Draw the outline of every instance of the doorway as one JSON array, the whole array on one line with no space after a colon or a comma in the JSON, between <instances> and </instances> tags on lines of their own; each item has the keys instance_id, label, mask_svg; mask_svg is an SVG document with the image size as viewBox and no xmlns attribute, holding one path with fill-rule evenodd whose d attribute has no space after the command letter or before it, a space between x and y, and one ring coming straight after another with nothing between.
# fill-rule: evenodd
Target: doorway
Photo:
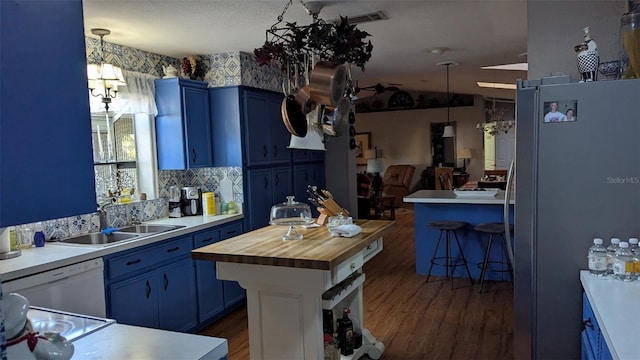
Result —
<instances>
[{"instance_id":1,"label":"doorway","mask_svg":"<svg viewBox=\"0 0 640 360\"><path fill-rule=\"evenodd\" d=\"M448 167L456 167L455 154L455 137L447 138L442 137L444 132L444 128L448 123L431 123L431 135L432 157L432 166L437 167L441 165ZM453 125L455 135L455 122L451 122L450 125Z\"/></svg>"}]
</instances>

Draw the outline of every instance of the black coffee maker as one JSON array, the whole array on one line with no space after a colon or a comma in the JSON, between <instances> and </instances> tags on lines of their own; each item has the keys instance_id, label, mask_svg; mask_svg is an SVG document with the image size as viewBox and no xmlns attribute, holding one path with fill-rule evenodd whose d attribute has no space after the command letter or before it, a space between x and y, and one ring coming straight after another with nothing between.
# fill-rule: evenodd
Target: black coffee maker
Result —
<instances>
[{"instance_id":1,"label":"black coffee maker","mask_svg":"<svg viewBox=\"0 0 640 360\"><path fill-rule=\"evenodd\" d=\"M183 187L181 191L181 208L183 216L202 215L203 211L202 206L202 195L200 187Z\"/></svg>"}]
</instances>

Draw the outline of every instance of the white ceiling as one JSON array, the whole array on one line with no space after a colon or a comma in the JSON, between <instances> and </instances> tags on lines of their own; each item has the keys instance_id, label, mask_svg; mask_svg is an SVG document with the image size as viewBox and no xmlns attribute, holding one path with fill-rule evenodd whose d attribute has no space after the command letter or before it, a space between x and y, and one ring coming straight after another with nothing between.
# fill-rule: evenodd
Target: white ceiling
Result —
<instances>
[{"instance_id":1,"label":"white ceiling","mask_svg":"<svg viewBox=\"0 0 640 360\"><path fill-rule=\"evenodd\" d=\"M518 55L527 52L526 0L458 0L392 1L352 0L347 1L324 1L319 17L327 21L343 16L349 17L382 10L389 19L374 22L359 24L358 28L370 33L373 46L372 59L367 63L365 75L356 70L353 77L359 80L360 87L382 83L400 83L403 90L446 91L446 68L435 64L444 61L455 61L461 65L450 68L450 92L484 95L515 99L515 91L479 88L475 81L508 82L526 78L526 71L481 70L479 67L527 61ZM289 0L83 0L85 35L92 36L90 28L103 27L113 32L104 39L114 43L179 58L193 54L212 54L228 51L251 52L265 42L265 30L271 28ZM308 25L312 20L299 0L293 0L284 16L284 21ZM427 50L435 47L446 47L450 49L441 55L432 54Z\"/></svg>"}]
</instances>

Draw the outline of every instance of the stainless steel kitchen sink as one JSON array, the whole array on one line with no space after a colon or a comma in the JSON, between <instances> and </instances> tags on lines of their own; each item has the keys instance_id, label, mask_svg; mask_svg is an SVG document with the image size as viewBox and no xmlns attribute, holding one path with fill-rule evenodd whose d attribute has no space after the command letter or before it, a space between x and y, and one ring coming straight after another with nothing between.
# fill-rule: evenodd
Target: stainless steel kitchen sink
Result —
<instances>
[{"instance_id":1,"label":"stainless steel kitchen sink","mask_svg":"<svg viewBox=\"0 0 640 360\"><path fill-rule=\"evenodd\" d=\"M185 225L172 225L150 224L140 224L138 225L133 225L121 228L116 231L116 233L124 232L122 233L144 233L144 234L164 232L186 227Z\"/></svg>"},{"instance_id":2,"label":"stainless steel kitchen sink","mask_svg":"<svg viewBox=\"0 0 640 360\"><path fill-rule=\"evenodd\" d=\"M137 233L121 233L115 232L108 235L101 232L95 232L56 240L59 243L68 244L99 245L110 244L118 242L135 238L141 235Z\"/></svg>"}]
</instances>

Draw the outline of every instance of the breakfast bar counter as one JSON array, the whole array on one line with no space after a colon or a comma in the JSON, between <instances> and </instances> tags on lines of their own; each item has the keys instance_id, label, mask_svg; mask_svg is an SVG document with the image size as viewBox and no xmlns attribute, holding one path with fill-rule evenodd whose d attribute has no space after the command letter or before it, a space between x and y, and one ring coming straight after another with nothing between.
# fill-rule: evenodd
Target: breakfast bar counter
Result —
<instances>
[{"instance_id":1,"label":"breakfast bar counter","mask_svg":"<svg viewBox=\"0 0 640 360\"><path fill-rule=\"evenodd\" d=\"M469 191L470 195L466 196L458 196L451 190L421 190L405 197L403 201L414 204L416 267L416 273L426 275L429 270L430 262L436 247L439 231L428 226L431 221L449 220L466 221L471 226L459 236L465 257L469 263L469 268L473 278L480 279L480 268L475 264L482 263L489 235L479 233L473 230L474 226L481 223L493 222L504 223L504 213L505 191L499 190L495 196L473 196L474 191ZM499 240L494 237L488 261L504 262L506 267L506 263ZM508 273L487 272L484 280L509 280ZM445 268L435 265L432 270L432 275L445 276ZM513 224L513 218L515 201L512 196L509 207L510 223ZM464 267L457 267L454 273L455 277L467 277ZM458 251L457 246L452 244L452 255L457 257ZM437 256L444 256L445 248L441 244Z\"/></svg>"},{"instance_id":2,"label":"breakfast bar counter","mask_svg":"<svg viewBox=\"0 0 640 360\"><path fill-rule=\"evenodd\" d=\"M333 310L334 324L344 308L350 308L352 317L363 325L362 285L365 276L362 272L363 264L382 250L382 236L396 225L394 221L374 220L354 220L362 228L362 232L354 237L332 237L325 226L297 230L305 237L301 240L281 240L287 227L269 226L191 251L193 259L216 261L217 277L224 280L238 281L247 291L250 352L251 359L324 359L323 330L323 310ZM363 345L349 358L356 359L366 354L373 359L379 359L385 347L363 327Z\"/></svg>"}]
</instances>

